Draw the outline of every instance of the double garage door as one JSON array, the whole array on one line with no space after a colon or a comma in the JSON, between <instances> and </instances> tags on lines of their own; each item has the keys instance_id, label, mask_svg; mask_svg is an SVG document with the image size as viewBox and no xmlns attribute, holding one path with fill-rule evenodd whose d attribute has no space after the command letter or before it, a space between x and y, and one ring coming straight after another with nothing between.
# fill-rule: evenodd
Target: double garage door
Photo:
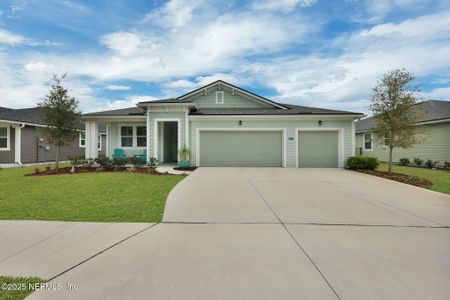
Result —
<instances>
[{"instance_id":1,"label":"double garage door","mask_svg":"<svg viewBox=\"0 0 450 300\"><path fill-rule=\"evenodd\" d=\"M283 131L200 131L199 148L200 166L207 167L283 167ZM338 135L337 131L299 131L297 136L298 142L297 155L298 167L338 167Z\"/></svg>"}]
</instances>

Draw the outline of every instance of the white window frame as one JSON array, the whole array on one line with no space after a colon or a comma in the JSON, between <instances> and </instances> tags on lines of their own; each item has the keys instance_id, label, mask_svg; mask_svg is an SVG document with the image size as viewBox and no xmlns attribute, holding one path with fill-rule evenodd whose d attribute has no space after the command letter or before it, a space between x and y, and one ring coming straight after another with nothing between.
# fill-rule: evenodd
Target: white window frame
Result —
<instances>
[{"instance_id":1,"label":"white window frame","mask_svg":"<svg viewBox=\"0 0 450 300\"><path fill-rule=\"evenodd\" d=\"M224 104L224 92L222 91L216 91L215 96L216 104ZM218 98L219 93L221 95L221 99L219 102L219 96Z\"/></svg>"},{"instance_id":2,"label":"white window frame","mask_svg":"<svg viewBox=\"0 0 450 300\"><path fill-rule=\"evenodd\" d=\"M6 135L7 143L6 148L0 148L0 151L10 151L10 126L2 126L4 125L0 126L2 128L6 128Z\"/></svg>"},{"instance_id":3,"label":"white window frame","mask_svg":"<svg viewBox=\"0 0 450 300\"><path fill-rule=\"evenodd\" d=\"M364 151L373 151L373 135L370 131L369 133L364 133L363 136L363 147ZM370 143L371 147L370 148L366 148L366 135L370 135Z\"/></svg>"},{"instance_id":4,"label":"white window frame","mask_svg":"<svg viewBox=\"0 0 450 300\"><path fill-rule=\"evenodd\" d=\"M79 135L79 147L81 148L85 148L86 146L86 137L85 132L80 132ZM84 145L80 142L82 142L83 139L84 141ZM82 135L84 135L84 138L82 138Z\"/></svg>"},{"instance_id":5,"label":"white window frame","mask_svg":"<svg viewBox=\"0 0 450 300\"><path fill-rule=\"evenodd\" d=\"M137 125L135 126L136 142L136 147L141 148L146 148L147 146L147 131L148 129L146 125ZM144 136L142 135L138 136L137 132L137 128L140 127L142 127L146 128L146 135ZM145 137L146 145L144 146L138 146L137 140L139 136L141 138Z\"/></svg>"},{"instance_id":6,"label":"white window frame","mask_svg":"<svg viewBox=\"0 0 450 300\"><path fill-rule=\"evenodd\" d=\"M85 132L80 132L79 135L79 147L81 148L85 148L86 146L86 137ZM98 150L101 150L102 146L102 141L101 134L98 134L98 138L97 142ZM82 140L84 140L84 145L82 144ZM81 137L84 135L84 138Z\"/></svg>"},{"instance_id":7,"label":"white window frame","mask_svg":"<svg viewBox=\"0 0 450 300\"><path fill-rule=\"evenodd\" d=\"M148 134L148 126L147 126L144 124L119 124L118 129L118 146L119 148L128 149L146 149L146 146L143 147L143 146L138 147L137 144L137 128L135 127L147 127L147 136ZM132 141L132 145L133 146L129 147L122 146L122 141L121 136L122 138L121 132L121 128L124 127L131 127L133 128Z\"/></svg>"},{"instance_id":8,"label":"white window frame","mask_svg":"<svg viewBox=\"0 0 450 300\"><path fill-rule=\"evenodd\" d=\"M102 148L102 135L100 134L98 134L97 144L98 148L96 149L101 150Z\"/></svg>"}]
</instances>

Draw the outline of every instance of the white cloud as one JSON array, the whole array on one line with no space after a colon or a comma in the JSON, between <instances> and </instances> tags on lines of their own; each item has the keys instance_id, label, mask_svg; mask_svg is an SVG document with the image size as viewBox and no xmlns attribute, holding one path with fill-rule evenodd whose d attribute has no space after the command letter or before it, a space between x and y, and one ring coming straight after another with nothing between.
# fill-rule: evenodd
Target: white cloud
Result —
<instances>
[{"instance_id":1,"label":"white cloud","mask_svg":"<svg viewBox=\"0 0 450 300\"><path fill-rule=\"evenodd\" d=\"M313 5L318 1L316 0L259 0L255 2L254 2L252 6L256 9L259 10L269 10L274 11L289 12L294 10L299 7L308 7Z\"/></svg>"},{"instance_id":2,"label":"white cloud","mask_svg":"<svg viewBox=\"0 0 450 300\"><path fill-rule=\"evenodd\" d=\"M107 85L106 87L105 85L105 89L113 91L119 91L130 90L131 88L130 86L120 85Z\"/></svg>"},{"instance_id":3,"label":"white cloud","mask_svg":"<svg viewBox=\"0 0 450 300\"><path fill-rule=\"evenodd\" d=\"M200 0L171 0L165 4L162 8L157 10L150 13L145 16L142 22L147 23L155 23L160 25L164 27L174 28L178 28L187 25L194 17L194 13L195 9L202 5L202 1ZM204 1L203 5L206 4Z\"/></svg>"},{"instance_id":4,"label":"white cloud","mask_svg":"<svg viewBox=\"0 0 450 300\"><path fill-rule=\"evenodd\" d=\"M139 102L146 101L150 101L157 100L157 98L152 96L146 95L134 95L126 97L126 99L107 101L106 106L104 109L107 110L119 109L123 108L134 107Z\"/></svg>"},{"instance_id":5,"label":"white cloud","mask_svg":"<svg viewBox=\"0 0 450 300\"><path fill-rule=\"evenodd\" d=\"M23 36L15 34L4 29L0 28L0 44L14 45L21 44L25 42L25 38Z\"/></svg>"},{"instance_id":6,"label":"white cloud","mask_svg":"<svg viewBox=\"0 0 450 300\"><path fill-rule=\"evenodd\" d=\"M368 20L369 23L373 23L381 21L387 15L396 9L407 10L417 10L422 8L433 0L369 0L366 1L367 5L367 11L371 16Z\"/></svg>"},{"instance_id":7,"label":"white cloud","mask_svg":"<svg viewBox=\"0 0 450 300\"><path fill-rule=\"evenodd\" d=\"M429 92L427 92L421 93L421 96L426 100L430 99L437 100L446 100L450 101L450 87L444 87L440 88L437 88Z\"/></svg>"}]
</instances>

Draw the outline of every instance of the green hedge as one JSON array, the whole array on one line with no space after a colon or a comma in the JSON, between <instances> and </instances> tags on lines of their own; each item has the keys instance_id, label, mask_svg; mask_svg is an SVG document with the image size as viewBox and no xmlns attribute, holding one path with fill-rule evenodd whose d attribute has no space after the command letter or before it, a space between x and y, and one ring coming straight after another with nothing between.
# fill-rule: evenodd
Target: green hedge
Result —
<instances>
[{"instance_id":1,"label":"green hedge","mask_svg":"<svg viewBox=\"0 0 450 300\"><path fill-rule=\"evenodd\" d=\"M347 168L353 170L374 170L378 167L379 163L377 158L373 157L363 156L352 156L347 159Z\"/></svg>"}]
</instances>

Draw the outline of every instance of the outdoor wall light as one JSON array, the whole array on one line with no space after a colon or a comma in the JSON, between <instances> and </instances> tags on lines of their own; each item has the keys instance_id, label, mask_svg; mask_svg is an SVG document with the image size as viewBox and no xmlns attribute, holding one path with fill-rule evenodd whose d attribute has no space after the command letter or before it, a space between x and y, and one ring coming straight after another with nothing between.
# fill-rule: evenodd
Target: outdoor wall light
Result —
<instances>
[{"instance_id":1,"label":"outdoor wall light","mask_svg":"<svg viewBox=\"0 0 450 300\"><path fill-rule=\"evenodd\" d=\"M240 125L238 126L242 126L242 120L239 120L238 124Z\"/></svg>"},{"instance_id":2,"label":"outdoor wall light","mask_svg":"<svg viewBox=\"0 0 450 300\"><path fill-rule=\"evenodd\" d=\"M322 120L319 120L318 123L319 126L322 126Z\"/></svg>"}]
</instances>

